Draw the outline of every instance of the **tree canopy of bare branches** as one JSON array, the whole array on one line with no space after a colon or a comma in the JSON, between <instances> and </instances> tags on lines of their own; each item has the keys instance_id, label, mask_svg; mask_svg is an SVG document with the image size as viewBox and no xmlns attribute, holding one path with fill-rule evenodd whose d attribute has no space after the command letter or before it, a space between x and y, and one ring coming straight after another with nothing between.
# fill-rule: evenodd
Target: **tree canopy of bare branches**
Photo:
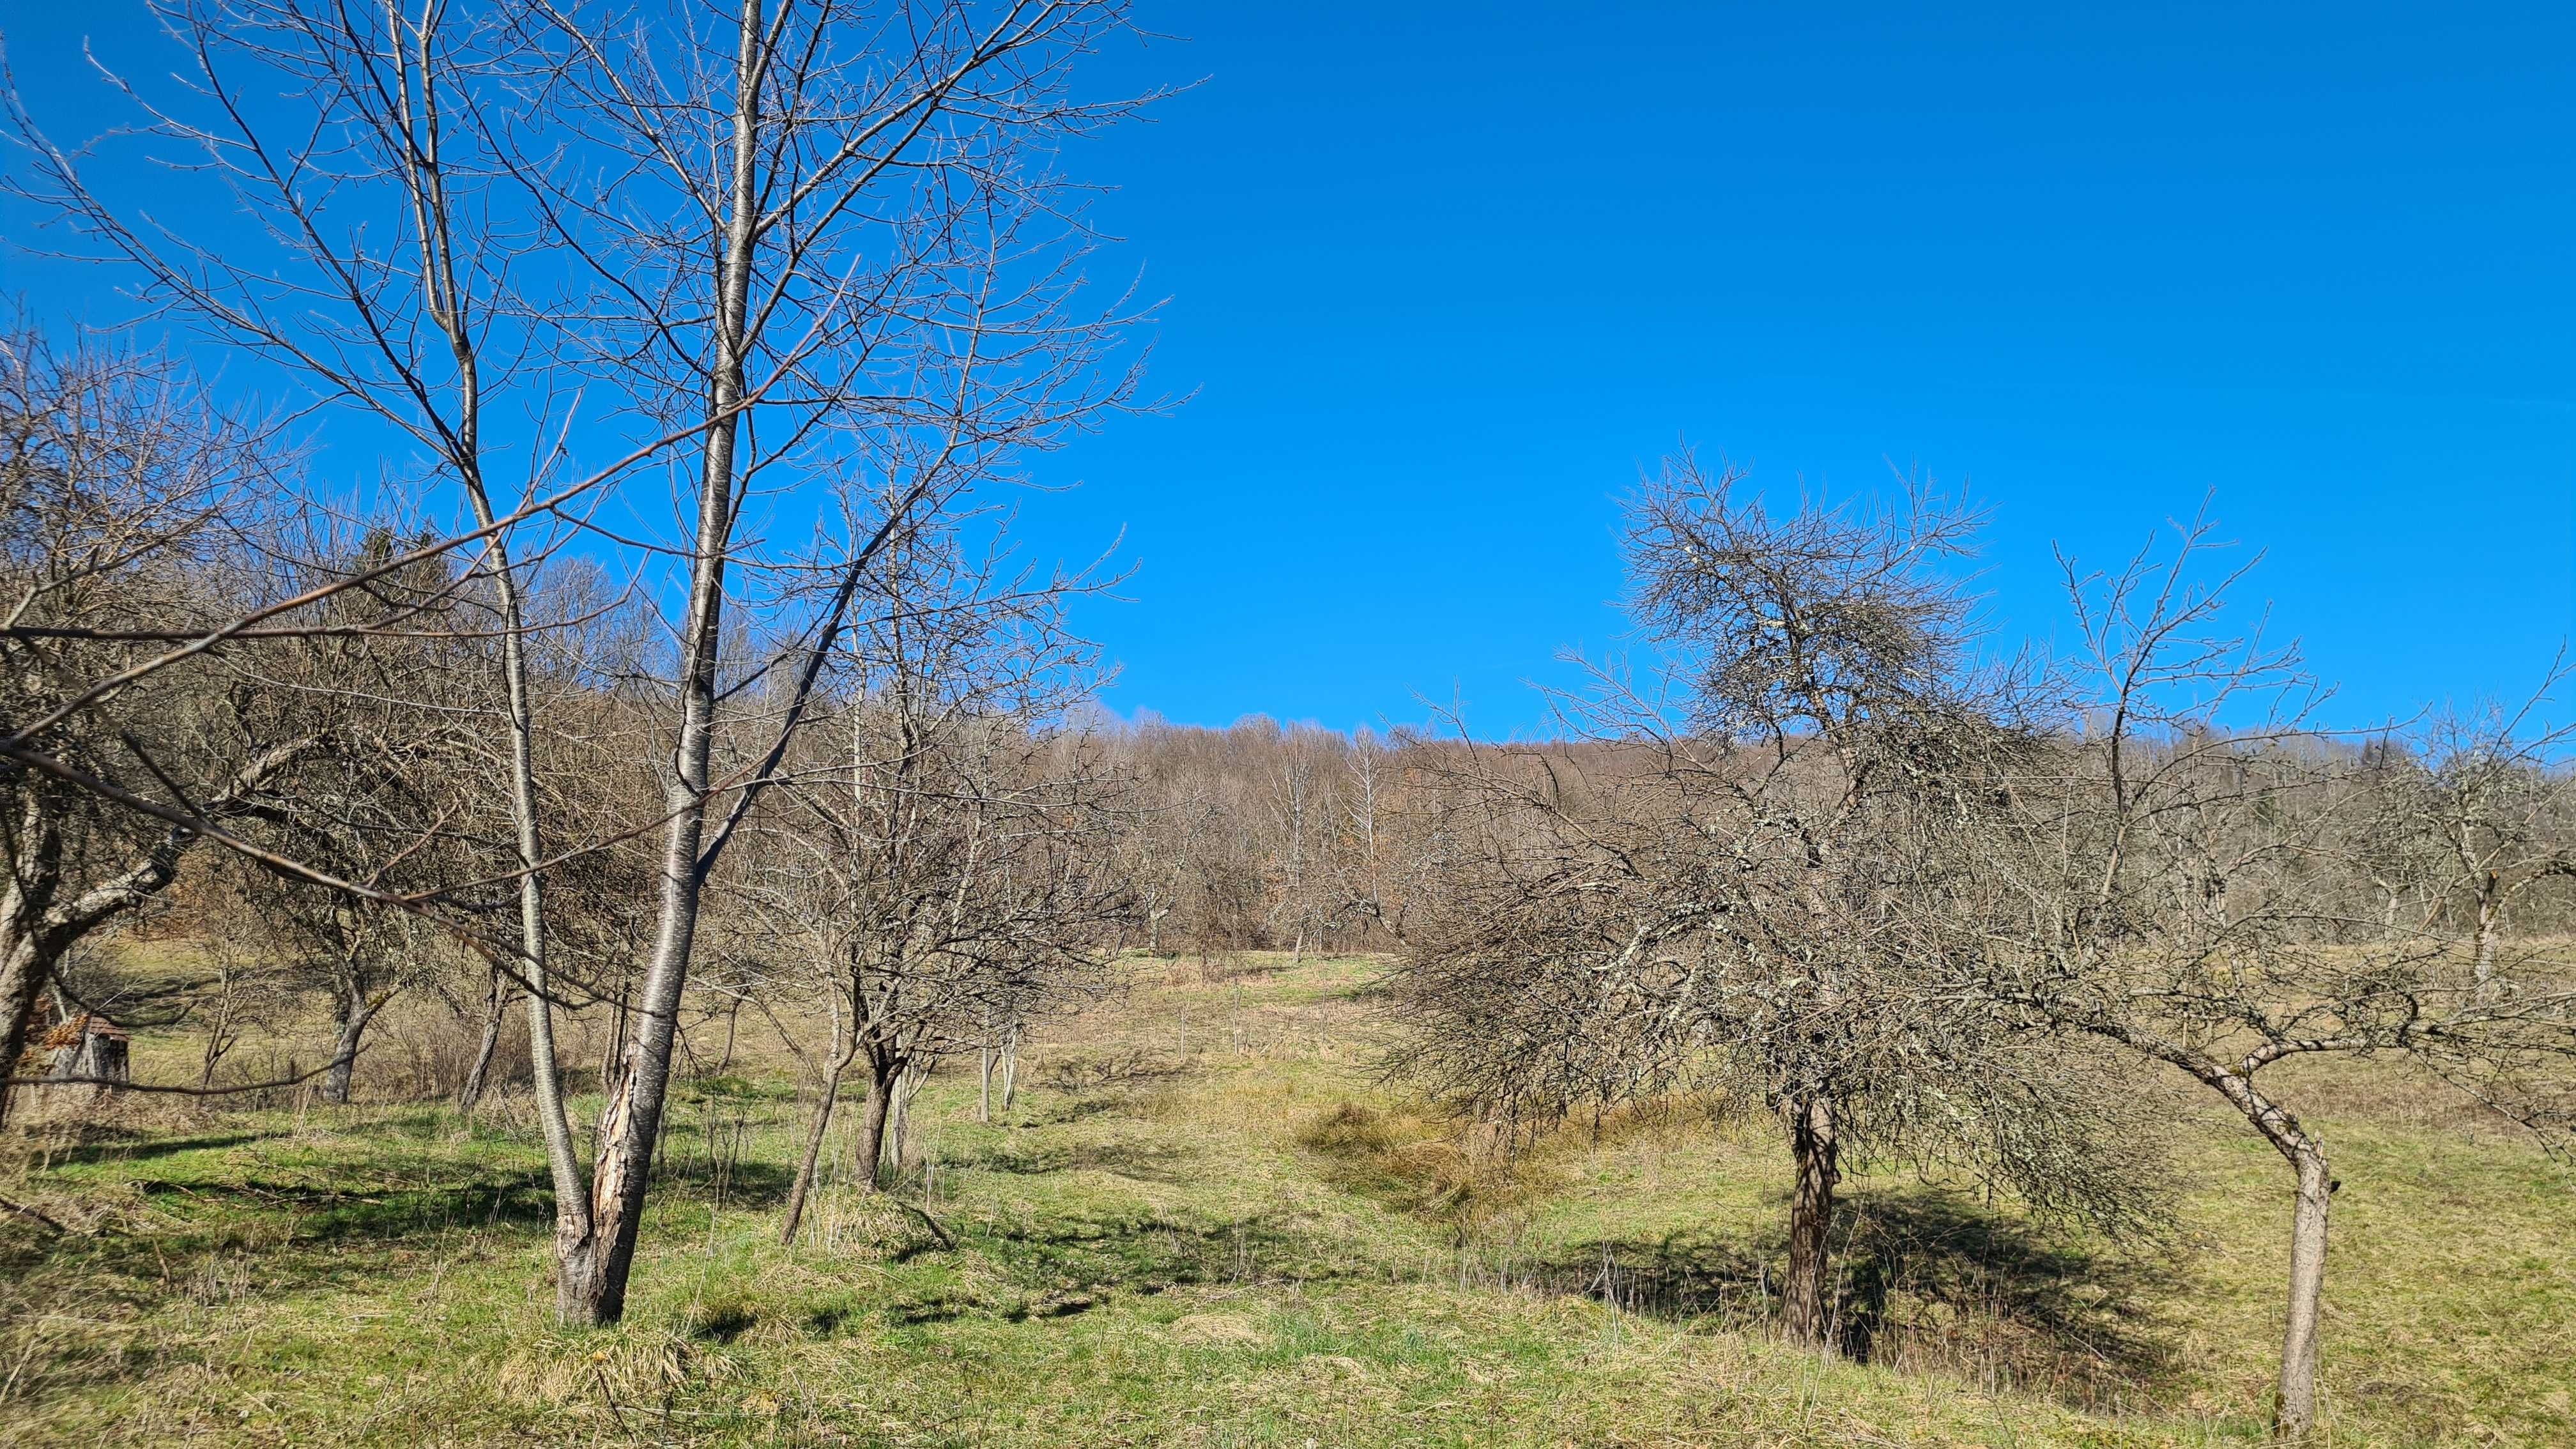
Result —
<instances>
[{"instance_id":1,"label":"tree canopy of bare branches","mask_svg":"<svg viewBox=\"0 0 2576 1449\"><path fill-rule=\"evenodd\" d=\"M2143 1119L2101 1053L2076 1051L1991 989L1994 919L1981 884L1982 826L2007 808L2010 779L2046 750L2014 675L1980 666L1972 654L1970 603L1946 567L1969 548L1978 518L1925 491L1881 510L1809 500L1776 514L1733 472L1709 473L1684 456L1637 494L1630 508L1631 609L1659 659L1648 680L1599 665L1591 690L1563 701L1568 733L1589 745L1474 749L1446 771L1441 892L1398 972L1392 1015L1409 1033L1397 1061L1473 1108L1513 1115L1690 1090L1757 1102L1776 1115L1795 1164L1783 1316L1793 1338L1823 1346L1829 1335L1827 1237L1837 1184L1848 1165L1873 1158L1945 1159L2015 1188L2035 1206L2079 1212L2115 1227L2139 1222L2153 1198Z\"/></svg>"}]
</instances>

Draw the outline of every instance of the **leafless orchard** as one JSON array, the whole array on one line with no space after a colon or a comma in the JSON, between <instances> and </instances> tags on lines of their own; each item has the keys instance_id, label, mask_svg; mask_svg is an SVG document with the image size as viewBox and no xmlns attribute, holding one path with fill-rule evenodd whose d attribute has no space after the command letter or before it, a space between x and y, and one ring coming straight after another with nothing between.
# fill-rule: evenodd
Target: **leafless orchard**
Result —
<instances>
[{"instance_id":1,"label":"leafless orchard","mask_svg":"<svg viewBox=\"0 0 2576 1449\"><path fill-rule=\"evenodd\" d=\"M252 0L159 11L186 73L129 90L141 124L94 147L62 144L12 99L17 194L141 301L137 322L257 369L268 403L129 340L62 341L24 320L0 335L0 1053L15 1088L359 1094L397 1006L448 1015L465 1046L425 1084L468 1114L524 1085L546 1150L560 1320L619 1321L675 1080L722 1075L743 1032L768 1032L798 1064L803 1147L777 1230L792 1248L855 1109L846 1180L867 1191L903 1161L912 1096L932 1070L975 1061L983 1113L1010 1102L1025 1035L1119 990L1132 957L1379 956L1387 1077L1505 1145L1584 1112L1646 1102L1764 1124L1789 1166L1779 1318L1792 1341L1836 1352L1832 1224L1854 1174L1907 1165L2112 1234L2155 1234L2175 1191L2154 1082L2205 1088L2284 1159L2291 1189L2277 1427L2314 1430L2336 1169L2276 1068L2295 1059L2400 1061L2557 1148L2576 1124L2576 987L2559 946L2576 903L2576 823L2562 661L2523 696L2357 730L2251 615L2249 564L2193 520L2108 570L2063 561L2072 648L2047 656L1989 632L1974 574L1984 515L1924 484L1847 502L1772 493L1684 454L1636 488L1623 529L1633 652L1588 660L1545 737L1498 743L1463 720L1387 735L1247 719L1222 730L1103 715L1104 657L1067 615L1115 571L1031 569L1013 553L1009 496L1036 453L1142 400L1137 299L1092 291L1081 191L1058 166L1144 98L1089 99L1078 68L1129 20L1117 0L861 7L833 0L706 6L507 0L360 11ZM126 1080L80 1052L84 1031L143 1012L202 1041L191 1081ZM96 177L99 147L142 147L236 219L181 229ZM206 946L204 970L145 1004L98 954L161 928ZM261 1021L327 1014L329 1055L281 1071L239 1049ZM331 482L350 444L360 438L375 477Z\"/></svg>"}]
</instances>

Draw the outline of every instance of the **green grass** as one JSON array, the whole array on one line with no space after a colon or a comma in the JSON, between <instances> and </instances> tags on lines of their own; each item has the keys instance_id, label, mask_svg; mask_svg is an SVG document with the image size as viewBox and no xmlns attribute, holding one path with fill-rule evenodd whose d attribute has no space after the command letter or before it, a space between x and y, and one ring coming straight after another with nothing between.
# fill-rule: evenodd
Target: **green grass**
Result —
<instances>
[{"instance_id":1,"label":"green grass","mask_svg":"<svg viewBox=\"0 0 2576 1449\"><path fill-rule=\"evenodd\" d=\"M1719 1134L1685 1116L1584 1123L1522 1153L1508 1172L1373 1080L1358 964L1337 961L1207 983L1186 970L1034 1045L1009 1120L976 1125L969 1071L936 1077L921 1106L925 1166L896 1189L956 1240L950 1250L910 1210L832 1183L792 1249L774 1241L798 1110L776 1061L687 1094L669 1130L627 1322L588 1334L552 1326L545 1177L524 1103L505 1103L471 1127L430 1106L216 1112L138 1101L17 1142L0 1194L60 1225L0 1212L0 1427L9 1443L1340 1444L2191 1444L2259 1441L2266 1403L2288 1178L2275 1159L2186 1095L2186 1191L2167 1242L2127 1249L2032 1225L1959 1189L1893 1176L1858 1183L1841 1233L1852 1316L1872 1363L1824 1362L1767 1336L1784 1164L1756 1130ZM2509 1136L2375 1079L2307 1084L2341 1172L2325 1372L2334 1443L2576 1442L2576 1225L2567 1175Z\"/></svg>"}]
</instances>

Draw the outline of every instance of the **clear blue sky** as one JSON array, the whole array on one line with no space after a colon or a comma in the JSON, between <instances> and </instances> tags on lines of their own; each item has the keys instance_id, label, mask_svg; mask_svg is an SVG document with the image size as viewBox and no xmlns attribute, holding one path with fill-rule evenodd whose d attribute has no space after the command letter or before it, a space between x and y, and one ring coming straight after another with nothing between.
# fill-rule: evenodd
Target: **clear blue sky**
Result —
<instances>
[{"instance_id":1,"label":"clear blue sky","mask_svg":"<svg viewBox=\"0 0 2576 1449\"><path fill-rule=\"evenodd\" d=\"M1153 385L1189 400L1171 415L1121 421L1040 468L1079 491L1031 499L1024 515L1036 551L1085 556L1123 526L1133 602L1091 606L1084 621L1125 666L1112 705L1216 724L1252 710L1339 726L1421 717L1416 695L1463 696L1485 730L1527 727L1554 650L1616 642L1615 495L1678 440L1749 463L1775 487L1879 488L1891 462L1964 483L1998 510L1988 577L2003 628L2045 637L2061 621L2049 545L2105 559L2209 494L2231 533L2271 551L2257 584L2357 721L2529 683L2576 622L2576 13L2563 5L1862 6L1218 5L1145 0L1142 19L1178 39L1118 47L1092 74L1101 86L1205 81L1068 164L1116 188L1098 214L1127 243L1107 261L1166 298ZM21 82L40 99L63 91L80 31L127 27L114 0L93 12L0 0Z\"/></svg>"}]
</instances>

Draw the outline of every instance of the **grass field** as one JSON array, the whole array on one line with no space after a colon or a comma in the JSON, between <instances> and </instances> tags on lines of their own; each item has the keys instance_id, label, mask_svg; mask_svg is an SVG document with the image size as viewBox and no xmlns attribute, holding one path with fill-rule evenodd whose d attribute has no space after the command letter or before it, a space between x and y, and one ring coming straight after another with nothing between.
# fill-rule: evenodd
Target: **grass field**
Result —
<instances>
[{"instance_id":1,"label":"grass field","mask_svg":"<svg viewBox=\"0 0 2576 1449\"><path fill-rule=\"evenodd\" d=\"M1785 1162L1756 1129L1723 1135L1685 1114L1576 1124L1501 1167L1372 1077L1365 962L1324 962L1224 975L1144 966L1134 992L1032 1046L1016 1108L988 1127L974 1123L971 1070L937 1076L923 1098L922 1165L885 1197L828 1187L793 1248L774 1241L798 1113L791 1076L774 1060L692 1088L670 1127L627 1323L609 1332L552 1327L544 1173L525 1102L504 1100L472 1123L419 1104L222 1112L131 1100L12 1139L1 1176L0 1425L10 1446L191 1442L1003 1445L2188 1444L2258 1442L2265 1420L2289 1182L2271 1153L2179 1089L2184 1176L2165 1239L2122 1248L2034 1225L1961 1189L1896 1173L1857 1184L1843 1229L1847 1336L1869 1363L1825 1362L1767 1336ZM2509 1135L2415 1087L2368 1075L2297 1092L2337 1153L2338 1201L2325 1368L2331 1443L2576 1444L2576 1199L2568 1172ZM178 1076L183 1043L144 1041L147 1075Z\"/></svg>"}]
</instances>

